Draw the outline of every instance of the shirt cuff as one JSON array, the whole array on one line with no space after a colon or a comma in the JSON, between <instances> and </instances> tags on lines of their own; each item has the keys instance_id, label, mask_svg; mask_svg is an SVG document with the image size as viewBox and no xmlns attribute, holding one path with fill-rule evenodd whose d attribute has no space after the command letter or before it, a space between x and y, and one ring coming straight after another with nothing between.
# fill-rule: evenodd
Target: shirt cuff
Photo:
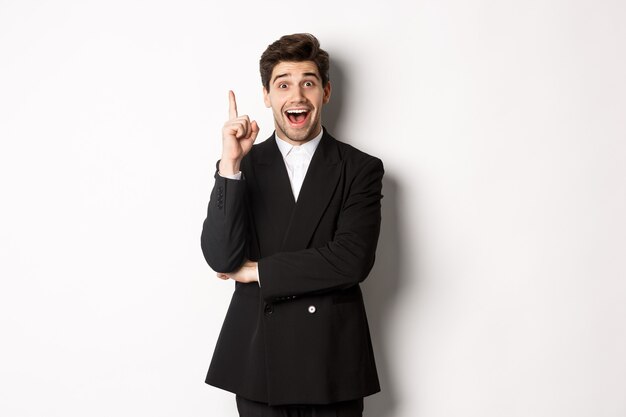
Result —
<instances>
[{"instance_id":1,"label":"shirt cuff","mask_svg":"<svg viewBox=\"0 0 626 417\"><path fill-rule=\"evenodd\" d=\"M241 171L231 175L224 175L220 173L219 174L219 170L218 173L221 177L234 180L241 180L242 175Z\"/></svg>"}]
</instances>

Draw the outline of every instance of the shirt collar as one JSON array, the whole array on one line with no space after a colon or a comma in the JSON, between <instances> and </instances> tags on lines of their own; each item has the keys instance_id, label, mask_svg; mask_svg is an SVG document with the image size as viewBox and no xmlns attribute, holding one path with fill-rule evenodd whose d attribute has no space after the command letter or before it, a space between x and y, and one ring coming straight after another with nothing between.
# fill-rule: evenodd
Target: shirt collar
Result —
<instances>
[{"instance_id":1,"label":"shirt collar","mask_svg":"<svg viewBox=\"0 0 626 417\"><path fill-rule=\"evenodd\" d=\"M322 128L317 136L309 141L301 145L298 145L302 151L306 152L306 153L311 159L323 135L324 129ZM295 146L287 142L283 139L279 137L278 132L275 135L277 145L283 157L286 158L289 153Z\"/></svg>"}]
</instances>

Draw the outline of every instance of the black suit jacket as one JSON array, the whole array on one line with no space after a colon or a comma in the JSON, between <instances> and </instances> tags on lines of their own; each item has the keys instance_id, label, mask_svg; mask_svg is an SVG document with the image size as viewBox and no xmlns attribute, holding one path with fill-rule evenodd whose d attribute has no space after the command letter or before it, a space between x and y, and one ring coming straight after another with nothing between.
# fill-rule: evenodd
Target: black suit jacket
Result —
<instances>
[{"instance_id":1,"label":"black suit jacket","mask_svg":"<svg viewBox=\"0 0 626 417\"><path fill-rule=\"evenodd\" d=\"M215 350L206 379L207 383L235 393L248 399L276 405L287 404L324 404L363 397L380 391L360 285L373 266L381 219L380 208L383 166L381 161L333 138L325 131L312 159L296 203L293 196L284 162L273 136L252 148L242 161L243 180L229 180L216 174L201 239L204 256L213 270L223 272L235 271L247 259L258 261L260 284L237 284Z\"/></svg>"}]
</instances>

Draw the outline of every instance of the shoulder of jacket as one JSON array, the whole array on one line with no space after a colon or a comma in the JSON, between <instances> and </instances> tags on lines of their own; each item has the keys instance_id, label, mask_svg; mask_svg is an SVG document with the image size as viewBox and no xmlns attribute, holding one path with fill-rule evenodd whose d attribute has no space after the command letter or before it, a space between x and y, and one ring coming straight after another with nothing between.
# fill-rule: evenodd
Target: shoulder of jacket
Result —
<instances>
[{"instance_id":1,"label":"shoulder of jacket","mask_svg":"<svg viewBox=\"0 0 626 417\"><path fill-rule=\"evenodd\" d=\"M372 164L378 164L382 165L382 162L379 158L369 154L347 143L336 140L342 159L346 161L346 163L354 164L360 166Z\"/></svg>"}]
</instances>

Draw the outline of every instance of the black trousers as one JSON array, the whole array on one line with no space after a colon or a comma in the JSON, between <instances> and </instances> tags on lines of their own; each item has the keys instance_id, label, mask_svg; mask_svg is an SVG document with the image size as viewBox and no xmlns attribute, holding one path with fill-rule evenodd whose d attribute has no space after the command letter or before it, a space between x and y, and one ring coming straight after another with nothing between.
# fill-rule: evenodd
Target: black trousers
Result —
<instances>
[{"instance_id":1,"label":"black trousers","mask_svg":"<svg viewBox=\"0 0 626 417\"><path fill-rule=\"evenodd\" d=\"M240 417L362 417L363 407L363 398L360 399L324 405L298 405L270 406L266 404L245 399L236 395L237 406Z\"/></svg>"}]
</instances>

